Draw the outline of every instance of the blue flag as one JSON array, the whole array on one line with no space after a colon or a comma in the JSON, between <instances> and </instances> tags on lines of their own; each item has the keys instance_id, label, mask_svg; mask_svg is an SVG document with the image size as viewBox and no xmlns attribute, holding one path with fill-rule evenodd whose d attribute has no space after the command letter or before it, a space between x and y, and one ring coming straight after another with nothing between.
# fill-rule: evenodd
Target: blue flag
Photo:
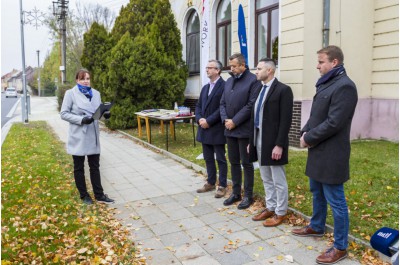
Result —
<instances>
[{"instance_id":1,"label":"blue flag","mask_svg":"<svg viewBox=\"0 0 400 265\"><path fill-rule=\"evenodd\" d=\"M245 20L243 8L241 4L239 5L238 14L238 36L240 45L241 53L244 57L246 61L246 65L248 65L248 59L247 40L246 33Z\"/></svg>"}]
</instances>

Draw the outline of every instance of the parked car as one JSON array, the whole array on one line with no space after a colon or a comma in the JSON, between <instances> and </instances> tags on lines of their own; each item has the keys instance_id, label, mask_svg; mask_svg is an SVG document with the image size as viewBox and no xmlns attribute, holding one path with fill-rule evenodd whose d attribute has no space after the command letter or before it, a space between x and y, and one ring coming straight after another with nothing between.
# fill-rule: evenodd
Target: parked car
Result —
<instances>
[{"instance_id":1,"label":"parked car","mask_svg":"<svg viewBox=\"0 0 400 265\"><path fill-rule=\"evenodd\" d=\"M17 97L17 92L15 88L13 87L8 87L6 90L5 94L7 99L9 97L13 97L17 98L18 96Z\"/></svg>"}]
</instances>

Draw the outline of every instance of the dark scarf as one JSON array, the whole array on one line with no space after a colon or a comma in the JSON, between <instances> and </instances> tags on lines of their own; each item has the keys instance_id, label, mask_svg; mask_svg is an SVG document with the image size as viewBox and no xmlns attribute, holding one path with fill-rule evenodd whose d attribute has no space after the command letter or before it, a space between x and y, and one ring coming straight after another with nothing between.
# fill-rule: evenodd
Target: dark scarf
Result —
<instances>
[{"instance_id":1,"label":"dark scarf","mask_svg":"<svg viewBox=\"0 0 400 265\"><path fill-rule=\"evenodd\" d=\"M333 79L335 77L344 73L346 73L345 69L343 65L343 64L340 65L332 69L328 72L319 78L316 84L317 92L320 86L320 85L324 84L329 81Z\"/></svg>"},{"instance_id":2,"label":"dark scarf","mask_svg":"<svg viewBox=\"0 0 400 265\"><path fill-rule=\"evenodd\" d=\"M91 87L84 86L77 83L77 86L80 92L83 93L91 102L91 99L93 96L92 92Z\"/></svg>"}]
</instances>

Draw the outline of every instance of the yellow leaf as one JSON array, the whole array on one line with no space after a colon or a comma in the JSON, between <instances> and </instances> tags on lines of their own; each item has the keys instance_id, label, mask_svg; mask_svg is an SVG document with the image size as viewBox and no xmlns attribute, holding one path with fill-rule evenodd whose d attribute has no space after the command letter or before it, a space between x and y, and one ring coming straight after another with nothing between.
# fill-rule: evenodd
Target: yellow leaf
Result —
<instances>
[{"instance_id":1,"label":"yellow leaf","mask_svg":"<svg viewBox=\"0 0 400 265\"><path fill-rule=\"evenodd\" d=\"M364 237L366 240L370 241L371 237L368 235Z\"/></svg>"},{"instance_id":2,"label":"yellow leaf","mask_svg":"<svg viewBox=\"0 0 400 265\"><path fill-rule=\"evenodd\" d=\"M59 255L58 254L56 255L55 256L52 261L55 263L58 263L59 261Z\"/></svg>"},{"instance_id":3,"label":"yellow leaf","mask_svg":"<svg viewBox=\"0 0 400 265\"><path fill-rule=\"evenodd\" d=\"M390 190L394 189L390 186L385 187L389 190Z\"/></svg>"},{"instance_id":4,"label":"yellow leaf","mask_svg":"<svg viewBox=\"0 0 400 265\"><path fill-rule=\"evenodd\" d=\"M281 255L280 255L276 257L277 261L278 259L279 261L284 259L285 258Z\"/></svg>"},{"instance_id":5,"label":"yellow leaf","mask_svg":"<svg viewBox=\"0 0 400 265\"><path fill-rule=\"evenodd\" d=\"M313 248L313 246L307 246L308 251L309 250L312 250Z\"/></svg>"},{"instance_id":6,"label":"yellow leaf","mask_svg":"<svg viewBox=\"0 0 400 265\"><path fill-rule=\"evenodd\" d=\"M259 247L258 250L261 251L263 250L263 247Z\"/></svg>"}]
</instances>

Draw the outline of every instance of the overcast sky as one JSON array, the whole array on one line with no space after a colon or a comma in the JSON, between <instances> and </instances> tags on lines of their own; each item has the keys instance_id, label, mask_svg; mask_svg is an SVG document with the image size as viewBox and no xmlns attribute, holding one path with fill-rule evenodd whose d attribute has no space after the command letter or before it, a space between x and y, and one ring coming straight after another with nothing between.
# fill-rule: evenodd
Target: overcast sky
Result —
<instances>
[{"instance_id":1,"label":"overcast sky","mask_svg":"<svg viewBox=\"0 0 400 265\"><path fill-rule=\"evenodd\" d=\"M22 70L21 34L20 15L20 0L1 0L1 70L1 75L8 73L13 69ZM26 66L37 67L38 62L36 50L39 50L40 60L42 66L45 56L50 52L53 41L49 33L49 29L45 26L36 27L31 25L24 25L25 59ZM22 7L24 11L33 11L35 8L46 14L53 13L48 9L52 10L52 2L57 0L22 0ZM81 0L81 3L97 3L114 11L117 17L121 6L127 4L130 0ZM69 9L75 9L76 2L80 0L69 0Z\"/></svg>"}]
</instances>

